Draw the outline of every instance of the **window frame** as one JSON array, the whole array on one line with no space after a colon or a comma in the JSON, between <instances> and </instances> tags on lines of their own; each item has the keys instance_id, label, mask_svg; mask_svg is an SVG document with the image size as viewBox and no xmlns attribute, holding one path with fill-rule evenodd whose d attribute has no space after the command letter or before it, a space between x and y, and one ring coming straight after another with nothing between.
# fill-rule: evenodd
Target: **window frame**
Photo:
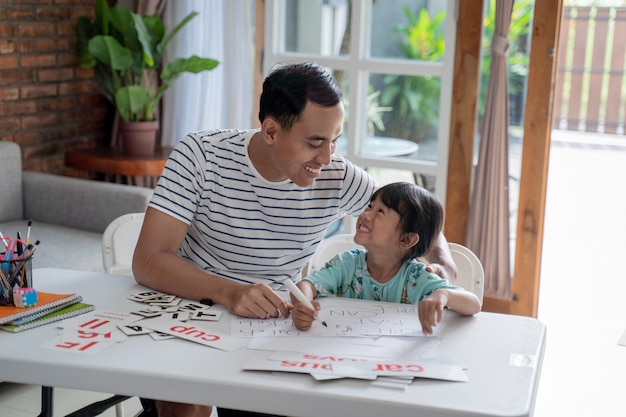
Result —
<instances>
[{"instance_id":1,"label":"window frame","mask_svg":"<svg viewBox=\"0 0 626 417\"><path fill-rule=\"evenodd\" d=\"M378 157L359 154L360 140L349 140L347 146L346 157L357 165L364 167L373 167L411 171L415 176L422 174L435 176L435 192L445 206L448 170L448 158L452 99L452 90L458 5L456 0L447 0L445 7L444 33L445 45L444 56L441 62L431 62L412 60L371 57L369 31L373 4L372 0L351 1L350 52L347 56L328 56L287 52L281 43L284 38L283 15L285 0L265 2L265 44L263 60L263 70L266 75L275 63L293 61L312 61L331 69L344 71L350 81L348 119L348 128L353 138L362 138L366 136L366 112L365 105L369 77L370 73L420 76L427 75L440 77L441 81L437 135L437 157L436 161L425 159L411 159L399 157Z\"/></svg>"}]
</instances>

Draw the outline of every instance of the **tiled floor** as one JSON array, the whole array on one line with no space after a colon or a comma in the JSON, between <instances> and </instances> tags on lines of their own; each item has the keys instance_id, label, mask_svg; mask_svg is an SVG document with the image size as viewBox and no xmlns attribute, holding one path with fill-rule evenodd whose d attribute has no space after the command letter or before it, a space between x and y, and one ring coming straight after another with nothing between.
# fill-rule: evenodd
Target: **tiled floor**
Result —
<instances>
[{"instance_id":1,"label":"tiled floor","mask_svg":"<svg viewBox=\"0 0 626 417\"><path fill-rule=\"evenodd\" d=\"M617 340L626 328L626 276L623 265L626 252L626 137L613 142L607 137L595 138L588 135L563 135L555 131L550 160L539 309L539 318L548 325L548 340L534 417L586 417L591 416L626 417L626 402L622 397L626 384L626 347L617 346ZM0 417L32 417L38 415L40 392L38 387L0 383ZM106 396L80 391L55 389L56 416L60 416ZM136 397L125 404L125 416L133 416L140 410ZM102 416L113 417L115 413L111 409Z\"/></svg>"}]
</instances>

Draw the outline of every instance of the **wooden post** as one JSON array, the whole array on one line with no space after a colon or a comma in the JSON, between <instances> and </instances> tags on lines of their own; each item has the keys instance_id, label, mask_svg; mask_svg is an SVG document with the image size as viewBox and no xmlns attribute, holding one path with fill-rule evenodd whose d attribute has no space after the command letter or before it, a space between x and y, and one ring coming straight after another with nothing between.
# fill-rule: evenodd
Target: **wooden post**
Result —
<instances>
[{"instance_id":1,"label":"wooden post","mask_svg":"<svg viewBox=\"0 0 626 417\"><path fill-rule=\"evenodd\" d=\"M513 286L514 299L509 313L537 317L541 261L550 143L552 127L552 109L559 34L563 0L550 1L542 0L535 2L527 92L527 99L525 111L517 232Z\"/></svg>"},{"instance_id":2,"label":"wooden post","mask_svg":"<svg viewBox=\"0 0 626 417\"><path fill-rule=\"evenodd\" d=\"M451 115L446 208L445 235L449 241L465 245L465 241L470 200L471 179L473 167L474 139L476 130L476 118L480 72L481 40L482 34L483 0L465 0L458 3L458 12L459 18L457 26Z\"/></svg>"}]
</instances>

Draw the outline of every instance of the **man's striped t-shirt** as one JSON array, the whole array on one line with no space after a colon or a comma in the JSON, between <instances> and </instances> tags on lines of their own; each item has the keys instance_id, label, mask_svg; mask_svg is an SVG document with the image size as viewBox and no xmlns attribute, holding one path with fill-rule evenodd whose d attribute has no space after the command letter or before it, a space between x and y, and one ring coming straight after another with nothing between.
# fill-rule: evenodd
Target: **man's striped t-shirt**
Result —
<instances>
[{"instance_id":1,"label":"man's striped t-shirt","mask_svg":"<svg viewBox=\"0 0 626 417\"><path fill-rule=\"evenodd\" d=\"M214 130L191 133L177 144L166 164L149 206L168 214L190 225L179 254L207 272L245 283L266 283L277 289L285 279L297 279L303 267L313 253L329 225L346 214L357 215L366 207L375 188L375 180L364 171L338 155L334 155L311 187L303 188L290 181L269 182L258 173L250 161L247 149L251 138L258 130L241 131L235 130Z\"/></svg>"}]
</instances>

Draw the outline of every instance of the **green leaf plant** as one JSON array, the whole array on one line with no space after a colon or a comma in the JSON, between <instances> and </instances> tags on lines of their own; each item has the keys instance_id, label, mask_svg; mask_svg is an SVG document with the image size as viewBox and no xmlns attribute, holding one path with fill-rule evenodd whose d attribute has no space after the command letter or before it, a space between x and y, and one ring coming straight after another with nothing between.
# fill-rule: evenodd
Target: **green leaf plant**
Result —
<instances>
[{"instance_id":1,"label":"green leaf plant","mask_svg":"<svg viewBox=\"0 0 626 417\"><path fill-rule=\"evenodd\" d=\"M163 68L162 64L163 52L170 41L190 20L197 16L197 12L190 12L170 33L165 33L164 23L158 15L150 16L141 16L119 5L110 8L105 0L96 0L94 8L95 16L93 22L84 16L79 19L76 26L76 54L79 65L84 68L94 68L95 78L100 91L116 107L123 121L155 121L158 105L164 93L183 72L198 73L214 69L220 63L215 59L192 56L188 58L177 58Z\"/></svg>"},{"instance_id":2,"label":"green leaf plant","mask_svg":"<svg viewBox=\"0 0 626 417\"><path fill-rule=\"evenodd\" d=\"M383 82L384 89L381 98L381 105L393 108L391 119L388 124L388 131L395 136L402 137L410 137L419 142L426 138L438 119L439 108L440 78L431 76L417 76L388 74L384 77ZM443 58L445 42L442 23L445 18L445 11L441 11L431 18L426 9L422 9L416 17L408 6L404 6L403 10L408 23L396 25L393 32L401 37L398 47L405 57L409 59L425 61L437 61Z\"/></svg>"}]
</instances>

